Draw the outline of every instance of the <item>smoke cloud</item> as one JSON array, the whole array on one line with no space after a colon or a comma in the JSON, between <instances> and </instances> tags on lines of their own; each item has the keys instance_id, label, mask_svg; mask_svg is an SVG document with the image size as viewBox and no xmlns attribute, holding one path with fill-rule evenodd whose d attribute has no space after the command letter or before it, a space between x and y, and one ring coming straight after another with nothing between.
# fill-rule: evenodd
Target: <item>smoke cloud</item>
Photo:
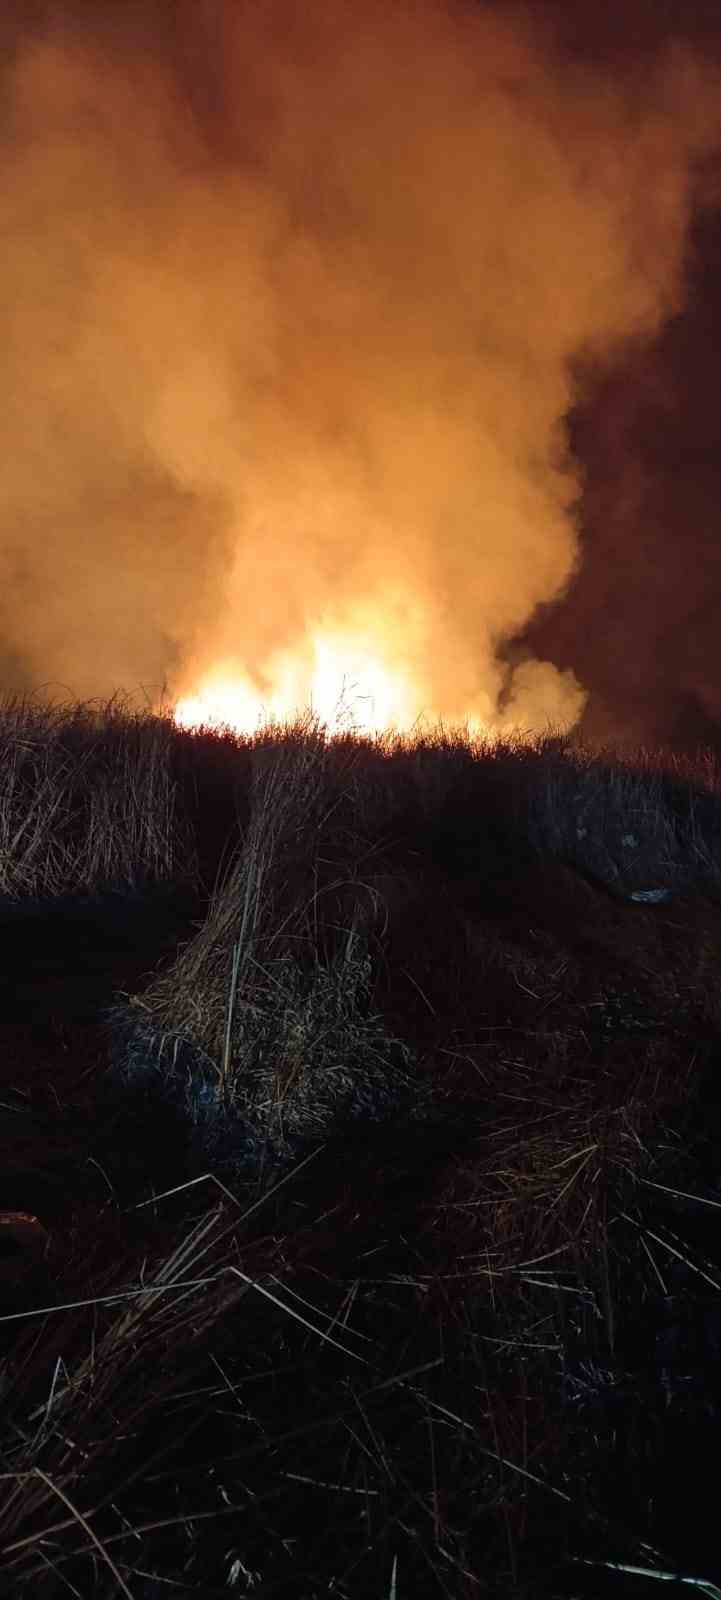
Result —
<instances>
[{"instance_id":1,"label":"smoke cloud","mask_svg":"<svg viewBox=\"0 0 721 1600\"><path fill-rule=\"evenodd\" d=\"M175 0L174 6L42 6L14 27L0 94L3 243L0 274L4 512L0 534L0 665L7 688L61 683L80 696L168 684L172 695L187 693L221 660L263 684L320 630L352 632L411 676L419 706L452 719L474 713L491 722L573 722L584 702L574 674L532 657L504 665L503 644L568 587L579 559L575 511L582 484L565 432L576 364L651 338L683 304L685 251L700 164L721 136L721 80L689 47L674 44L612 71L571 57L524 12L425 2Z\"/></svg>"}]
</instances>

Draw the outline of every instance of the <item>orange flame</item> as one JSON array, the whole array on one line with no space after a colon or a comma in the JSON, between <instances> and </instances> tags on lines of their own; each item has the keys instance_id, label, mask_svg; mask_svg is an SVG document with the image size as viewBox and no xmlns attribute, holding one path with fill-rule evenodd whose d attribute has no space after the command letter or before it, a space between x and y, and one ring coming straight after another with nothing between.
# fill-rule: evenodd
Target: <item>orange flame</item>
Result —
<instances>
[{"instance_id":1,"label":"orange flame","mask_svg":"<svg viewBox=\"0 0 721 1600\"><path fill-rule=\"evenodd\" d=\"M243 734L251 734L267 723L286 723L308 710L333 734L351 729L373 735L390 730L407 731L425 712L406 670L391 663L380 647L351 634L323 630L314 636L307 652L277 654L269 667L265 691L230 663L220 664L202 679L196 691L178 700L174 714L177 725L191 729L203 726L226 727Z\"/></svg>"}]
</instances>

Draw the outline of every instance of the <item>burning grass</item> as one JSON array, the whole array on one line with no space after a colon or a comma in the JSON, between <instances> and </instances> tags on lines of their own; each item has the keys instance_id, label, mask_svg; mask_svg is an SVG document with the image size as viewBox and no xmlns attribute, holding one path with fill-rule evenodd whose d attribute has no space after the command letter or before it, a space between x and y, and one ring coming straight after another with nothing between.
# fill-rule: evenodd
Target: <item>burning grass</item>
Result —
<instances>
[{"instance_id":1,"label":"burning grass","mask_svg":"<svg viewBox=\"0 0 721 1600\"><path fill-rule=\"evenodd\" d=\"M227 865L182 948L113 1012L109 1027L6 1031L2 1118L7 1169L0 1204L36 1211L50 1236L42 1264L14 1241L0 1274L3 1406L0 1528L8 1593L58 1595L304 1595L590 1595L606 1561L606 1594L626 1594L630 1568L720 1580L713 1531L699 1519L690 1543L674 1502L679 1471L701 1506L703 1457L716 1449L721 1411L721 1254L717 1245L721 917L716 901L716 769L690 774L599 758L553 741L486 748L443 733L411 741L330 740L312 720L250 741L168 734L178 816L194 824L198 859ZM667 904L632 903L625 895L664 883L675 891ZM644 853L631 864L627 836L638 838L645 817Z\"/></svg>"}]
</instances>

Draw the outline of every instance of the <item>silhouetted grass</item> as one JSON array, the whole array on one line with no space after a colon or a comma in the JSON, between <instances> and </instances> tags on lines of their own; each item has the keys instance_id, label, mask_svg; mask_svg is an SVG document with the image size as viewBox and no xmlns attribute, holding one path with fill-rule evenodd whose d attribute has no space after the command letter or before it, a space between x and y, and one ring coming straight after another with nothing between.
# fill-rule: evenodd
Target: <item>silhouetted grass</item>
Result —
<instances>
[{"instance_id":1,"label":"silhouetted grass","mask_svg":"<svg viewBox=\"0 0 721 1600\"><path fill-rule=\"evenodd\" d=\"M57 896L68 892L95 893L108 887L136 887L193 872L191 841L176 812L170 756L175 731L169 719L151 717L118 699L102 705L45 705L33 700L7 699L0 706L0 894L9 898Z\"/></svg>"},{"instance_id":2,"label":"silhouetted grass","mask_svg":"<svg viewBox=\"0 0 721 1600\"><path fill-rule=\"evenodd\" d=\"M354 828L373 852L391 845L397 865L399 850L429 852L456 874L479 868L500 874L540 855L565 860L622 894L653 885L678 890L717 891L721 870L721 774L713 753L702 750L695 759L641 750L629 754L584 747L571 737L477 739L460 729L422 729L413 735L370 738L350 732L331 738L315 727L327 770L337 772L353 810ZM209 728L192 733L176 727L169 714L156 714L119 697L107 703L47 704L35 699L6 698L0 705L0 894L13 898L88 892L196 876L210 893L249 822L254 768L260 750L301 747L308 734L304 723L264 729L252 737Z\"/></svg>"}]
</instances>

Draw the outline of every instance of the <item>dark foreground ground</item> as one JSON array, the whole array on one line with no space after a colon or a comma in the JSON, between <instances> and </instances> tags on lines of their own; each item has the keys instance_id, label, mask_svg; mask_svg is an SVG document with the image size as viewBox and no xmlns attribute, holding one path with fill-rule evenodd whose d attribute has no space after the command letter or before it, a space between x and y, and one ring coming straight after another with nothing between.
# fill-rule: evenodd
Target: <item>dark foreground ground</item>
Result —
<instances>
[{"instance_id":1,"label":"dark foreground ground","mask_svg":"<svg viewBox=\"0 0 721 1600\"><path fill-rule=\"evenodd\" d=\"M721 1440L721 907L696 895L653 907L623 904L560 864L531 862L480 877L438 856L381 885L374 948L374 999L390 1032L411 1044L419 1073L433 1078L438 1114L430 1124L391 1124L335 1134L279 1178L219 1171L219 1190L185 1120L146 1085L121 1087L107 1075L114 1047L108 1011L119 993L139 993L205 915L189 893L6 908L0 915L0 1280L3 1423L3 1592L62 1595L449 1596L656 1596L656 1571L681 1575L662 1592L688 1594L682 1575L721 1585L715 1478Z\"/></svg>"}]
</instances>

